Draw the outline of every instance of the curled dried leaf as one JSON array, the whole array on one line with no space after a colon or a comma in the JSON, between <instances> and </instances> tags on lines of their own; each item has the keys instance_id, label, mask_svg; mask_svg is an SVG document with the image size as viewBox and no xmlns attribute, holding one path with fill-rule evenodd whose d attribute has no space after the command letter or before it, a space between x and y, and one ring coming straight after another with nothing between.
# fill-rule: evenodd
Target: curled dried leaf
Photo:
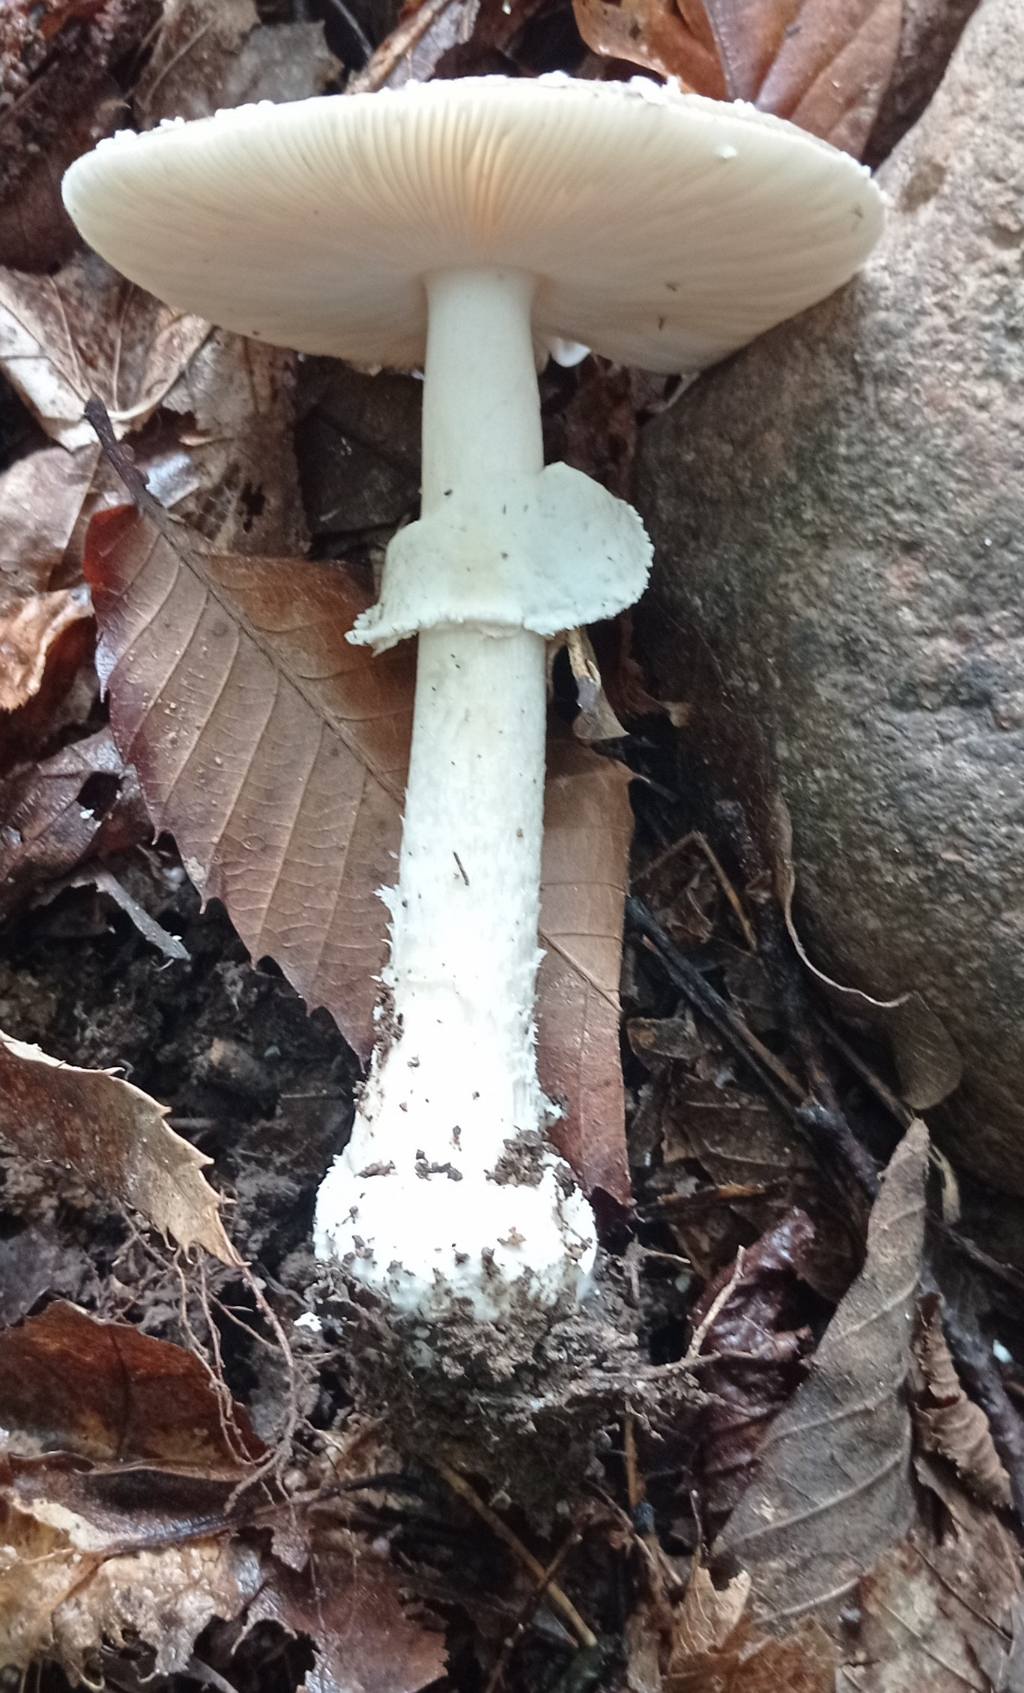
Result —
<instances>
[{"instance_id":1,"label":"curled dried leaf","mask_svg":"<svg viewBox=\"0 0 1024 1693\"><path fill-rule=\"evenodd\" d=\"M988 1504L1007 1509L1011 1503L1011 1483L996 1450L985 1411L968 1398L961 1383L942 1328L941 1307L935 1294L923 1298L913 1350L914 1359L913 1404L915 1426L922 1447L951 1463L968 1489Z\"/></svg>"},{"instance_id":2,"label":"curled dried leaf","mask_svg":"<svg viewBox=\"0 0 1024 1693\"><path fill-rule=\"evenodd\" d=\"M241 1262L223 1229L218 1197L201 1173L212 1161L168 1127L166 1109L138 1088L108 1072L82 1069L61 1062L35 1047L0 1033L0 1134L26 1158L50 1160L67 1167L112 1203L138 1210L149 1224L187 1248L200 1246L228 1265Z\"/></svg>"}]
</instances>

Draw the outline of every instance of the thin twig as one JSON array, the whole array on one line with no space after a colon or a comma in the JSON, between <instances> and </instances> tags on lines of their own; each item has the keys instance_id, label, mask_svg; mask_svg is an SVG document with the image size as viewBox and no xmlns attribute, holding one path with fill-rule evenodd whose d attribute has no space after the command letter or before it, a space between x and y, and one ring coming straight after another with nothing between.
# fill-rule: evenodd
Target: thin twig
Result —
<instances>
[{"instance_id":1,"label":"thin twig","mask_svg":"<svg viewBox=\"0 0 1024 1693\"><path fill-rule=\"evenodd\" d=\"M454 0L423 0L422 4L406 20L399 24L376 50L363 70L349 80L345 92L349 94L378 91L386 84L404 58L408 58L428 32L447 10L454 4Z\"/></svg>"},{"instance_id":2,"label":"thin twig","mask_svg":"<svg viewBox=\"0 0 1024 1693\"><path fill-rule=\"evenodd\" d=\"M582 1647L592 1649L598 1646L598 1639L563 1590L548 1577L545 1567L529 1550L501 1518L492 1509L461 1474L443 1462L438 1462L435 1467L451 1489L470 1506L492 1531L516 1556L537 1582L544 1584L548 1598L568 1623Z\"/></svg>"},{"instance_id":3,"label":"thin twig","mask_svg":"<svg viewBox=\"0 0 1024 1693\"><path fill-rule=\"evenodd\" d=\"M682 953L644 903L632 895L626 900L626 915L655 951L667 976L722 1035L756 1075L765 1091L805 1132L821 1142L827 1140L865 1192L872 1195L877 1191L878 1175L874 1162L857 1140L841 1112L834 1111L805 1089L790 1069L754 1034L742 1016L722 998Z\"/></svg>"},{"instance_id":4,"label":"thin twig","mask_svg":"<svg viewBox=\"0 0 1024 1693\"><path fill-rule=\"evenodd\" d=\"M683 1361L686 1365L692 1363L699 1355L703 1345L716 1319L735 1291L742 1278L745 1256L744 1247L738 1247L734 1268L728 1280L715 1297L697 1328L695 1329Z\"/></svg>"},{"instance_id":5,"label":"thin twig","mask_svg":"<svg viewBox=\"0 0 1024 1693\"><path fill-rule=\"evenodd\" d=\"M689 846L696 845L702 852L733 912L750 952L757 953L757 941L753 928L741 902L739 895L706 836L701 831L691 831L661 852L638 873L635 885L642 886Z\"/></svg>"},{"instance_id":6,"label":"thin twig","mask_svg":"<svg viewBox=\"0 0 1024 1693\"><path fill-rule=\"evenodd\" d=\"M550 1590L555 1577L566 1557L579 1538L579 1530L574 1527L566 1537L545 1570L542 1580L536 1582L521 1608L515 1623L506 1635L483 1693L498 1693L508 1663L517 1644L522 1638L538 1607Z\"/></svg>"}]
</instances>

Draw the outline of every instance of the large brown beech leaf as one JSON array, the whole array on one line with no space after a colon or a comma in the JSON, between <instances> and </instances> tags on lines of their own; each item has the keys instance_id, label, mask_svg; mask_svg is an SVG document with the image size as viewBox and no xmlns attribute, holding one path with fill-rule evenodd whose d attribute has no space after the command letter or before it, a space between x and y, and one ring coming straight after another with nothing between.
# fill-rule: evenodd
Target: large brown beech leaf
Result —
<instances>
[{"instance_id":1,"label":"large brown beech leaf","mask_svg":"<svg viewBox=\"0 0 1024 1693\"><path fill-rule=\"evenodd\" d=\"M585 40L596 52L641 64L713 98L747 100L859 156L865 147L894 70L900 39L903 0L758 0L573 0L577 21Z\"/></svg>"},{"instance_id":2,"label":"large brown beech leaf","mask_svg":"<svg viewBox=\"0 0 1024 1693\"><path fill-rule=\"evenodd\" d=\"M135 474L131 490L139 508L98 514L90 533L87 562L101 633L98 663L121 753L136 764L154 824L174 833L189 873L205 897L222 899L252 957L272 956L311 1007L325 1005L364 1060L372 1049L376 980L386 955L386 918L377 890L394 881L411 716L414 659L410 644L377 658L345 641L345 634L367 602L366 591L345 567L210 553L198 537L168 519ZM558 1142L588 1189L599 1185L623 1201L628 1195L617 1040L617 987L630 816L624 772L580 746L556 747L548 791L539 1019L542 1080L564 1109Z\"/></svg>"}]
</instances>

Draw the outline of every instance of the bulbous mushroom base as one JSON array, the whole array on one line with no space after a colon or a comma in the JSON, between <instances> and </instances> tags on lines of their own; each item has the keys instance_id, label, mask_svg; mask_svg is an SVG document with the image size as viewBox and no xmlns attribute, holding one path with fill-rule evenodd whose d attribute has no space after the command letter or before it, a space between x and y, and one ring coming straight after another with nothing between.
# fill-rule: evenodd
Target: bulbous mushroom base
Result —
<instances>
[{"instance_id":1,"label":"bulbous mushroom base","mask_svg":"<svg viewBox=\"0 0 1024 1693\"><path fill-rule=\"evenodd\" d=\"M588 1299L569 1315L549 1312L543 1332L537 1328L537 1307L529 1309L525 1321L484 1322L451 1309L446 1320L430 1325L430 1346L423 1347L424 1324L345 1276L339 1266L325 1267L317 1298L325 1317L339 1328L347 1383L357 1411L379 1420L400 1452L435 1467L440 1463L475 1474L543 1520L602 1476L602 1462L617 1443L615 1431L628 1407L640 1428L677 1442L707 1399L683 1365L651 1365L638 1335L637 1313L624 1291L621 1265L602 1257Z\"/></svg>"},{"instance_id":2,"label":"bulbous mushroom base","mask_svg":"<svg viewBox=\"0 0 1024 1693\"><path fill-rule=\"evenodd\" d=\"M315 1254L323 1262L336 1264L348 1285L364 1291L405 1325L424 1357L452 1327L512 1326L532 1343L559 1317L573 1312L590 1287L597 1246L593 1214L566 1164L547 1149L540 1134L525 1132L509 1140L492 1170L446 1146L409 1148L407 1135L387 1162L367 1163L366 1137L359 1134L328 1172L317 1199ZM390 1139L375 1133L373 1145L387 1147Z\"/></svg>"}]
</instances>

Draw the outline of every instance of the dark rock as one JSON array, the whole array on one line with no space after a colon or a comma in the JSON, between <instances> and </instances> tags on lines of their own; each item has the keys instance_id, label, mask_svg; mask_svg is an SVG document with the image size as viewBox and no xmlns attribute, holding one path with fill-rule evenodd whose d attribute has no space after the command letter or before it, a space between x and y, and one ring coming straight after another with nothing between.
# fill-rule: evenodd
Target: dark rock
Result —
<instances>
[{"instance_id":1,"label":"dark rock","mask_svg":"<svg viewBox=\"0 0 1024 1693\"><path fill-rule=\"evenodd\" d=\"M818 962L880 998L917 988L954 1036L966 1063L965 1082L936 1120L956 1158L1006 1188L1024 1193L1024 552L1024 129L1024 47L1017 0L986 0L970 23L936 99L881 173L893 203L886 237L866 273L846 290L704 378L645 434L639 469L639 503L658 546L656 579L640 626L666 698L686 697L694 711L685 749L704 764L719 797L740 796L763 828L771 791L780 789L793 816L800 924Z\"/></svg>"}]
</instances>

